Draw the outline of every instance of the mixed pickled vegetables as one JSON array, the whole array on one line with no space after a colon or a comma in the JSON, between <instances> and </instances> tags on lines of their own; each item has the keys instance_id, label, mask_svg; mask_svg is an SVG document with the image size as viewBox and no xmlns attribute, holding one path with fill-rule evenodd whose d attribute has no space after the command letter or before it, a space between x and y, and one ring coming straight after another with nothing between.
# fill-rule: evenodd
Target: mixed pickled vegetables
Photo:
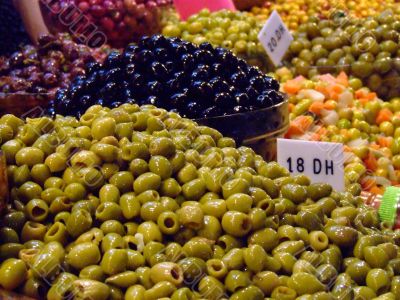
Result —
<instances>
[{"instance_id":1,"label":"mixed pickled vegetables","mask_svg":"<svg viewBox=\"0 0 400 300\"><path fill-rule=\"evenodd\" d=\"M308 80L301 76L289 80L283 85L283 89L289 96L291 125L285 137L290 138L343 143L346 156L345 168L346 174L345 180L348 185L357 182L361 183L364 189L381 195L387 186L399 184L400 167L399 144L400 131L399 127L400 113L400 98L394 98L388 102L381 101L375 93L364 87L359 79L354 78L348 79L347 75L342 72L337 77L327 74L319 76L313 80ZM289 70L280 70L280 75L290 79Z\"/></svg>"}]
</instances>

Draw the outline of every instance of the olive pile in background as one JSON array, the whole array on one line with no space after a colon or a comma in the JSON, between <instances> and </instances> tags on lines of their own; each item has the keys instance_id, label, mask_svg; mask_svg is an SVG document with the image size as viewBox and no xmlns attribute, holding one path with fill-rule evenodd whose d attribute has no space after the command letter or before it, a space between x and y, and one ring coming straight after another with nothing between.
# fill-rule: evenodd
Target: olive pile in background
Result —
<instances>
[{"instance_id":1,"label":"olive pile in background","mask_svg":"<svg viewBox=\"0 0 400 300\"><path fill-rule=\"evenodd\" d=\"M310 77L318 73L337 73L342 70L349 74L362 79L364 84L384 98L400 95L400 52L399 45L400 17L387 11L375 17L360 19L349 17L341 13L337 13L330 20L320 20L316 18L310 18L309 22L302 24L294 35L294 40L290 47L290 60L296 73Z\"/></svg>"},{"instance_id":2,"label":"olive pile in background","mask_svg":"<svg viewBox=\"0 0 400 300\"><path fill-rule=\"evenodd\" d=\"M50 29L62 32L68 32L72 34L85 34L95 26L95 30L105 36L108 43L114 47L125 47L129 42L136 41L141 37L145 35L154 34L159 32L161 28L161 16L163 8L172 4L172 0L67 0L47 1L49 4L43 1L41 6L46 20ZM96 39L89 39L90 46L94 47L98 47L106 41L100 38ZM63 20L64 14L73 14L73 26L71 26L71 22Z\"/></svg>"},{"instance_id":3,"label":"olive pile in background","mask_svg":"<svg viewBox=\"0 0 400 300\"><path fill-rule=\"evenodd\" d=\"M268 18L273 10L277 10L277 11L284 22L290 30L296 30L300 24L308 21L309 16L316 16L318 11L320 16L325 14L328 10L328 0L315 0L313 1L309 0L289 1L291 2L278 0L273 2L267 1L263 6L259 7L255 7L251 8L249 12L262 22L266 22Z\"/></svg>"},{"instance_id":4,"label":"olive pile in background","mask_svg":"<svg viewBox=\"0 0 400 300\"><path fill-rule=\"evenodd\" d=\"M398 9L395 0L364 0L352 1L322 0L294 0L290 1L280 0L274 1L267 1L263 6L251 8L250 12L261 20L265 22L273 10L277 10L283 21L287 24L288 28L295 31L299 26L301 24L308 21L309 17L318 17L324 19L330 19L337 11L344 11L352 17L364 17L373 16L387 9Z\"/></svg>"},{"instance_id":5,"label":"olive pile in background","mask_svg":"<svg viewBox=\"0 0 400 300\"><path fill-rule=\"evenodd\" d=\"M81 116L90 105L98 104L110 107L116 107L124 103L150 104L167 109L172 109L190 118L210 117L243 112L269 107L285 100L279 92L279 83L275 80L262 74L257 68L248 66L245 61L239 59L226 49L220 48L214 48L208 43L204 43L199 46L176 38L167 38L161 35L157 35L150 37L145 37L137 44L129 45L123 53L113 52L108 56L103 65L93 63L89 65L87 75L75 78L70 88L58 91L50 113Z\"/></svg>"},{"instance_id":6,"label":"olive pile in background","mask_svg":"<svg viewBox=\"0 0 400 300\"><path fill-rule=\"evenodd\" d=\"M244 59L250 64L259 67L265 71L268 67L268 63L265 51L258 39L258 35L264 23L259 21L257 18L246 12L223 10L211 13L205 9L197 14L191 16L185 21L177 22L173 20L163 28L162 32L165 36L182 38L184 40L198 44L208 42L217 47L222 47L230 50L240 57Z\"/></svg>"},{"instance_id":7,"label":"olive pile in background","mask_svg":"<svg viewBox=\"0 0 400 300\"><path fill-rule=\"evenodd\" d=\"M44 36L40 38L38 46L28 45L24 46L21 50L14 53L8 57L0 57L0 93L13 93L22 92L38 94L54 94L57 89L67 87L75 76L81 75L85 74L85 65L90 62L98 61L102 61L109 52L109 48L105 46L101 48L90 48L85 45L79 44L74 41L66 34L59 34L55 36Z\"/></svg>"},{"instance_id":8,"label":"olive pile in background","mask_svg":"<svg viewBox=\"0 0 400 300\"><path fill-rule=\"evenodd\" d=\"M268 163L247 147L236 148L235 142L209 127L199 126L193 121L181 118L177 114L147 105L126 104L114 109L93 106L80 118L57 116L55 120L45 117L24 121L12 115L4 115L0 120L2 143L1 148L7 160L12 206L3 218L0 233L0 287L40 299L124 299L254 299L371 299L379 295L383 299L400 299L399 231L393 231L385 224L380 224L376 210L363 206L359 186L353 185L348 192L338 193L325 183L313 184L303 175L291 177L286 169L274 162Z\"/></svg>"}]
</instances>

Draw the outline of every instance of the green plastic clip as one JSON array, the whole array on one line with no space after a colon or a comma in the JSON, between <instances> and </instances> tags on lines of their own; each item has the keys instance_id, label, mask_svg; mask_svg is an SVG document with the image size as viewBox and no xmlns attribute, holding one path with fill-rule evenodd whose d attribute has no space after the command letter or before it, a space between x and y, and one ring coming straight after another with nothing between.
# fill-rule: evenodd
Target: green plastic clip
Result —
<instances>
[{"instance_id":1,"label":"green plastic clip","mask_svg":"<svg viewBox=\"0 0 400 300\"><path fill-rule=\"evenodd\" d=\"M397 205L399 201L400 195L400 188L391 186L387 187L383 195L380 207L379 208L378 213L381 221L388 222L393 225L397 217Z\"/></svg>"}]
</instances>

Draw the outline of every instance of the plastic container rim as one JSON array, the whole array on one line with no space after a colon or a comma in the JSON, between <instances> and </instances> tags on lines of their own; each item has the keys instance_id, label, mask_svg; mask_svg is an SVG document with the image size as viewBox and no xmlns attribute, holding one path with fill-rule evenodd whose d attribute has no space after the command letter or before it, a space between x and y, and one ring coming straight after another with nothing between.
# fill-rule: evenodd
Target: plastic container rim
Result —
<instances>
[{"instance_id":1,"label":"plastic container rim","mask_svg":"<svg viewBox=\"0 0 400 300\"><path fill-rule=\"evenodd\" d=\"M207 118L200 118L194 119L194 121L199 122L207 120L218 120L227 118L235 116L236 117L242 116L246 115L247 116L261 112L272 110L275 108L278 108L282 106L287 103L288 103L288 98L290 97L286 94L279 91L278 93L284 97L284 100L281 102L268 107L246 112L240 113L235 113L226 115L218 116Z\"/></svg>"}]
</instances>

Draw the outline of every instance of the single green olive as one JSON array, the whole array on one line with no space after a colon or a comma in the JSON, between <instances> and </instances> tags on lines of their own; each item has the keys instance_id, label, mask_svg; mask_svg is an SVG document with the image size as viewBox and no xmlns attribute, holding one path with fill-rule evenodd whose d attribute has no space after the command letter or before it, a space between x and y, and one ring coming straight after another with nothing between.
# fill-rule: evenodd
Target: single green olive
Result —
<instances>
[{"instance_id":1,"label":"single green olive","mask_svg":"<svg viewBox=\"0 0 400 300\"><path fill-rule=\"evenodd\" d=\"M339 246L347 247L354 246L357 241L358 234L357 230L356 230L351 227L340 225L334 225L332 226L326 227L324 231L325 233L328 237L330 241Z\"/></svg>"},{"instance_id":2,"label":"single green olive","mask_svg":"<svg viewBox=\"0 0 400 300\"><path fill-rule=\"evenodd\" d=\"M134 285L138 281L138 277L136 273L133 271L126 271L121 273L111 276L106 279L105 278L105 283L113 285L122 288L127 288Z\"/></svg>"},{"instance_id":3,"label":"single green olive","mask_svg":"<svg viewBox=\"0 0 400 300\"><path fill-rule=\"evenodd\" d=\"M27 267L24 261L19 259L11 258L2 263L0 267L0 286L7 290L13 290L25 281L28 275L27 271Z\"/></svg>"},{"instance_id":4,"label":"single green olive","mask_svg":"<svg viewBox=\"0 0 400 300\"><path fill-rule=\"evenodd\" d=\"M66 262L73 267L78 270L80 270L90 265L94 265L99 262L101 257L99 248L96 244L89 242L78 244L73 247L66 256Z\"/></svg>"},{"instance_id":5,"label":"single green olive","mask_svg":"<svg viewBox=\"0 0 400 300\"><path fill-rule=\"evenodd\" d=\"M78 279L72 283L72 292L76 299L92 299L105 300L109 298L110 292L110 288L105 284L101 282L89 279Z\"/></svg>"},{"instance_id":6,"label":"single green olive","mask_svg":"<svg viewBox=\"0 0 400 300\"><path fill-rule=\"evenodd\" d=\"M293 274L288 281L288 287L293 289L294 290L295 290L298 295L311 294L318 293L316 292L324 291L325 287L314 275L307 273L303 272L300 272Z\"/></svg>"}]
</instances>

